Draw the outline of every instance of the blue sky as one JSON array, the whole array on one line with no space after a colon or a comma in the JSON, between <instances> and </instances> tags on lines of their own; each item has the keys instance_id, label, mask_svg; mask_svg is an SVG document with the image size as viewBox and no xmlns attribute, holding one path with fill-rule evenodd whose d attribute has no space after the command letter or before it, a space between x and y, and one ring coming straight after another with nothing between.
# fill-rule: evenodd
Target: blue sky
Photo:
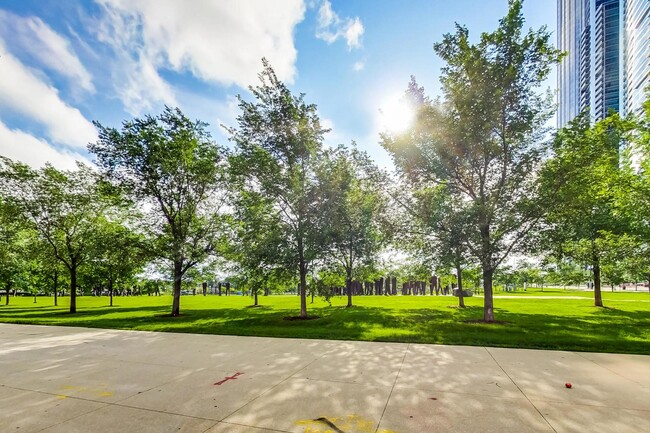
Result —
<instances>
[{"instance_id":1,"label":"blue sky","mask_svg":"<svg viewBox=\"0 0 650 433\"><path fill-rule=\"evenodd\" d=\"M61 168L72 168L75 160L90 161L85 145L97 137L92 121L115 127L124 119L160 112L164 104L179 106L188 116L208 122L216 142L228 144L220 124L233 125L238 112L235 95L250 97L246 86L255 84L263 56L269 59L279 75L294 92L305 92L307 101L318 104L320 117L333 130L325 140L328 145L356 141L360 147L368 151L381 166L390 166L390 159L378 144L378 133L385 128L397 128L405 121L397 103L412 74L431 96L439 94L439 72L442 65L431 46L454 28L454 21L468 26L472 36L494 29L507 9L507 0L347 0L279 0L195 1L165 0L71 0L66 2L34 0L0 0L0 154L38 166L48 161ZM524 6L527 28L545 25L555 34L556 0L526 0ZM554 73L547 86L555 88Z\"/></svg>"}]
</instances>

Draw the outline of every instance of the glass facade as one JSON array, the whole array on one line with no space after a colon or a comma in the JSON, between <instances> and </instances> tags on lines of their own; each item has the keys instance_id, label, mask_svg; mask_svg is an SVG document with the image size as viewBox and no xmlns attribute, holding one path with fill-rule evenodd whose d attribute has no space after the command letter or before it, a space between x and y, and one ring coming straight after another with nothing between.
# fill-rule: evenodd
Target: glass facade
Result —
<instances>
[{"instance_id":1,"label":"glass facade","mask_svg":"<svg viewBox=\"0 0 650 433\"><path fill-rule=\"evenodd\" d=\"M559 109L558 114L558 127L564 126L585 108L590 107L592 116L597 120L604 118L611 109L624 113L642 113L645 89L650 83L650 0L558 0L558 48L568 53L558 68Z\"/></svg>"},{"instance_id":2,"label":"glass facade","mask_svg":"<svg viewBox=\"0 0 650 433\"><path fill-rule=\"evenodd\" d=\"M561 127L571 120L590 104L590 47L589 0L558 0L558 48L567 54L559 66L558 73L559 102L558 125Z\"/></svg>"},{"instance_id":3,"label":"glass facade","mask_svg":"<svg viewBox=\"0 0 650 433\"><path fill-rule=\"evenodd\" d=\"M596 0L595 21L595 90L594 113L597 120L606 117L610 109L620 112L620 42L620 0Z\"/></svg>"},{"instance_id":4,"label":"glass facade","mask_svg":"<svg viewBox=\"0 0 650 433\"><path fill-rule=\"evenodd\" d=\"M650 84L650 0L626 0L624 8L624 30L625 34L624 85L624 113L641 115L645 98L645 90Z\"/></svg>"}]
</instances>

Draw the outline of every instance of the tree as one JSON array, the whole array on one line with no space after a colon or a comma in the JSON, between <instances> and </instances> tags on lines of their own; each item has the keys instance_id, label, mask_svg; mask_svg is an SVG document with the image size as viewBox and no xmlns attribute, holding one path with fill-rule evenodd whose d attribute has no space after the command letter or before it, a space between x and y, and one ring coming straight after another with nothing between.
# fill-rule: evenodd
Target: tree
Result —
<instances>
[{"instance_id":1,"label":"tree","mask_svg":"<svg viewBox=\"0 0 650 433\"><path fill-rule=\"evenodd\" d=\"M615 264L631 248L630 225L630 210L624 197L630 189L630 175L620 164L620 146L630 129L630 124L614 114L592 126L586 111L557 133L553 146L554 157L547 162L543 171L543 188L547 196L548 210L546 217L547 228L541 233L547 240L547 250L559 257L568 257L581 264L588 264L592 270L594 283L594 301L596 306L603 307L601 292L602 270L605 265L613 277Z\"/></svg>"},{"instance_id":2,"label":"tree","mask_svg":"<svg viewBox=\"0 0 650 433\"><path fill-rule=\"evenodd\" d=\"M27 255L36 265L36 271L39 275L45 293L53 295L53 302L54 306L58 306L58 295L59 287L66 285L65 276L66 269L62 262L55 257L52 253L51 246L39 236L35 230L30 230L29 240L27 245L28 251Z\"/></svg>"},{"instance_id":3,"label":"tree","mask_svg":"<svg viewBox=\"0 0 650 433\"><path fill-rule=\"evenodd\" d=\"M545 124L552 114L552 95L541 96L537 90L562 55L548 43L552 34L544 27L523 33L522 1L510 0L508 14L502 19L496 31L482 34L477 44L470 43L468 29L457 24L455 34L446 34L441 42L434 45L435 52L446 62L441 78L443 94L443 102L429 101L413 80L406 94L415 101L416 123L404 134L383 134L382 144L391 154L402 175L414 181L445 185L453 196L467 206L468 214L467 227L468 249L481 265L484 285L484 321L494 322L492 281L496 269L510 253L519 248L542 216L544 210L537 199L537 169L545 151Z\"/></svg>"},{"instance_id":4,"label":"tree","mask_svg":"<svg viewBox=\"0 0 650 433\"><path fill-rule=\"evenodd\" d=\"M281 244L283 234L277 212L273 212L272 201L257 192L248 190L240 183L232 198L234 213L232 220L233 238L229 245L227 257L238 265L237 273L243 285L249 288L254 298L254 305L258 306L258 295L261 290L267 290L272 280L282 279L289 272L284 266L278 265L277 254L277 245ZM232 186L237 185L237 181L242 181L242 177L236 176Z\"/></svg>"},{"instance_id":5,"label":"tree","mask_svg":"<svg viewBox=\"0 0 650 433\"><path fill-rule=\"evenodd\" d=\"M647 281L650 291L650 220L648 216L650 212L650 85L646 89L646 100L644 104L644 116L637 118L633 117L626 119L632 122L632 131L627 138L629 145L626 149L632 166L627 171L632 173L632 187L624 197L629 201L624 204L625 208L633 210L631 215L632 235L636 240L637 246L624 260L629 273L635 281Z\"/></svg>"},{"instance_id":6,"label":"tree","mask_svg":"<svg viewBox=\"0 0 650 433\"><path fill-rule=\"evenodd\" d=\"M88 167L78 162L76 171L61 171L48 164L43 169L35 170L24 164L2 157L2 175L7 194L19 207L21 212L40 236L49 246L54 257L66 267L70 276L70 313L76 313L77 280L79 268L88 261L96 232L97 224L105 212L113 203L113 199L108 195L97 175Z\"/></svg>"},{"instance_id":7,"label":"tree","mask_svg":"<svg viewBox=\"0 0 650 433\"><path fill-rule=\"evenodd\" d=\"M347 307L352 307L352 280L358 276L358 269L373 262L382 245L382 237L376 215L382 210L383 201L379 188L382 181L380 174L367 155L354 147L350 149L341 147L325 152L317 171L318 184L324 205L323 215L327 224L326 232L329 249L328 255L339 263L346 272L346 287L348 299Z\"/></svg>"},{"instance_id":8,"label":"tree","mask_svg":"<svg viewBox=\"0 0 650 433\"><path fill-rule=\"evenodd\" d=\"M22 221L19 209L10 199L10 198L0 194L0 280L4 285L6 299L5 300L5 305L9 305L9 295L19 275L22 271L25 265L24 260L24 255L26 248L26 228Z\"/></svg>"},{"instance_id":9,"label":"tree","mask_svg":"<svg viewBox=\"0 0 650 433\"><path fill-rule=\"evenodd\" d=\"M313 262L320 257L324 249L322 235L323 220L318 197L314 168L322 147L323 135L327 130L322 128L315 105L306 103L303 94L296 96L279 80L268 62L263 60L263 70L259 76L262 85L250 89L255 98L255 102L247 102L239 95L239 105L241 112L237 119L238 128L227 128L235 145L235 153L230 161L233 175L246 178L241 184L246 190L258 193L270 202L270 210L275 216L282 234L277 245L276 263L295 270L300 280L300 318L307 318L306 294L307 290L306 278Z\"/></svg>"},{"instance_id":10,"label":"tree","mask_svg":"<svg viewBox=\"0 0 650 433\"><path fill-rule=\"evenodd\" d=\"M89 150L96 155L98 165L106 177L137 203L145 214L145 224L143 228L152 240L152 254L171 264L174 286L171 316L180 315L181 283L185 273L213 253L219 243L223 228L220 211L224 196L223 179L225 151L213 142L203 122L190 120L180 110L166 107L162 114L123 122L121 131L94 122L99 131L99 141L89 145Z\"/></svg>"},{"instance_id":11,"label":"tree","mask_svg":"<svg viewBox=\"0 0 650 433\"><path fill-rule=\"evenodd\" d=\"M135 276L143 270L149 258L147 254L149 250L143 237L128 227L128 222L124 220L124 215L117 214L117 219L104 218L98 222L98 228L91 261L93 278L98 281L101 288L105 283L109 294L109 305L113 306L114 289L120 285L133 284L135 280Z\"/></svg>"}]
</instances>

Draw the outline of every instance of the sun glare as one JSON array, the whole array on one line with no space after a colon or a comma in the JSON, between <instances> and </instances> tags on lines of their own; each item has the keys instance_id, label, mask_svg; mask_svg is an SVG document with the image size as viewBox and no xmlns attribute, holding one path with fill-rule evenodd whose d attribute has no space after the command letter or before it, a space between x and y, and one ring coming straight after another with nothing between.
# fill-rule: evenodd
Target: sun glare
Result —
<instances>
[{"instance_id":1,"label":"sun glare","mask_svg":"<svg viewBox=\"0 0 650 433\"><path fill-rule=\"evenodd\" d=\"M402 95L397 95L386 99L379 109L380 117L380 123L383 130L392 133L400 133L404 132L412 125L414 118L414 114L413 110L405 100Z\"/></svg>"}]
</instances>

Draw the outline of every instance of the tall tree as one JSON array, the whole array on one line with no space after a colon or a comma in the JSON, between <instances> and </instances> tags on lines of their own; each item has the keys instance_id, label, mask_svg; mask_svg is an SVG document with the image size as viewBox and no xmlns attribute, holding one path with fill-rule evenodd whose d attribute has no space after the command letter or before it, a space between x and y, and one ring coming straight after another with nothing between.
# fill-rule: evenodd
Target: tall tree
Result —
<instances>
[{"instance_id":1,"label":"tall tree","mask_svg":"<svg viewBox=\"0 0 650 433\"><path fill-rule=\"evenodd\" d=\"M463 288L463 270L469 262L468 239L467 233L469 216L466 207L466 203L451 194L446 185L437 185L436 187L419 190L414 194L417 212L415 222L421 228L417 231L426 235L422 254L431 257L437 269L453 268L456 273L459 303L459 308L465 308Z\"/></svg>"},{"instance_id":2,"label":"tall tree","mask_svg":"<svg viewBox=\"0 0 650 433\"><path fill-rule=\"evenodd\" d=\"M455 34L446 34L441 42L434 45L435 52L446 62L441 78L443 94L442 102L429 101L413 81L406 94L414 101L417 123L404 134L384 134L382 144L392 155L396 165L403 175L420 182L446 185L452 195L468 205L468 246L482 267L484 290L484 321L494 321L492 280L496 269L510 253L519 247L542 216L543 210L538 201L536 170L545 152L546 121L552 116L552 95L539 95L537 90L562 55L549 44L551 33L544 27L538 30L523 31L522 0L509 0L509 12L500 22L498 29L490 33L483 33L477 43L471 43L468 29L457 24Z\"/></svg>"},{"instance_id":3,"label":"tall tree","mask_svg":"<svg viewBox=\"0 0 650 433\"><path fill-rule=\"evenodd\" d=\"M206 124L200 121L192 121L179 110L166 107L162 114L123 122L121 130L104 126L94 122L99 131L99 140L89 146L89 150L96 155L98 165L109 180L137 202L145 214L145 228L153 240L153 255L170 263L174 282L172 316L180 315L181 284L185 273L214 252L222 234L222 223L220 211L224 196L223 179L225 156L224 150L213 141L206 129Z\"/></svg>"},{"instance_id":4,"label":"tall tree","mask_svg":"<svg viewBox=\"0 0 650 433\"><path fill-rule=\"evenodd\" d=\"M366 153L360 151L355 147L348 149L341 147L325 152L317 170L317 176L323 205L323 216L325 217L328 248L328 255L339 263L346 272L347 307L352 307L352 280L360 276L357 271L363 267L372 264L382 245L382 239L378 219L383 203L380 187L382 181L380 173Z\"/></svg>"},{"instance_id":5,"label":"tall tree","mask_svg":"<svg viewBox=\"0 0 650 433\"><path fill-rule=\"evenodd\" d=\"M644 105L644 113L642 117L627 119L633 123L633 133L628 137L630 146L626 149L631 153L630 161L632 166L633 179L632 183L633 187L625 197L629 199L625 207L633 210L632 217L632 232L637 241L637 248L625 259L626 265L636 281L647 281L650 289L650 85L646 89L646 99Z\"/></svg>"},{"instance_id":6,"label":"tall tree","mask_svg":"<svg viewBox=\"0 0 650 433\"><path fill-rule=\"evenodd\" d=\"M97 229L91 262L92 276L101 287L105 285L109 293L109 305L113 307L113 297L116 287L134 282L137 274L142 271L150 258L148 254L150 249L141 235L128 227L133 225L126 221L123 213L117 212L99 221Z\"/></svg>"},{"instance_id":7,"label":"tall tree","mask_svg":"<svg viewBox=\"0 0 650 433\"><path fill-rule=\"evenodd\" d=\"M261 84L250 89L256 101L249 102L238 96L241 113L237 118L238 128L227 128L235 145L235 153L231 160L233 174L247 178L242 187L259 193L271 202L272 211L277 217L277 221L282 232L281 241L277 246L277 257L280 262L285 263L295 270L300 282L300 317L307 318L306 294L307 290L307 276L311 265L323 252L322 231L322 219L315 178L314 167L322 148L323 134L328 131L321 126L315 105L306 103L303 94L296 96L279 80L268 62L263 59L263 70L259 75Z\"/></svg>"},{"instance_id":8,"label":"tall tree","mask_svg":"<svg viewBox=\"0 0 650 433\"><path fill-rule=\"evenodd\" d=\"M630 191L630 172L620 165L620 147L632 125L615 114L591 126L586 111L558 132L553 147L554 157L547 162L543 171L543 187L547 196L548 210L546 217L547 229L542 232L547 241L546 249L557 256L564 256L591 267L594 283L594 301L596 306L603 306L601 291L602 272L604 267L609 268L609 273L613 274L621 255L628 251L633 240L630 235L631 225L629 201L624 198Z\"/></svg>"},{"instance_id":9,"label":"tall tree","mask_svg":"<svg viewBox=\"0 0 650 433\"><path fill-rule=\"evenodd\" d=\"M236 271L242 284L249 289L254 297L254 306L259 305L258 296L261 290L268 292L270 282L289 272L278 256L277 245L281 244L283 234L278 216L273 210L272 201L257 192L248 190L241 183L235 191L231 202L234 209L232 224L233 238L229 245L227 257L237 265ZM242 178L238 176L233 183L234 187Z\"/></svg>"},{"instance_id":10,"label":"tall tree","mask_svg":"<svg viewBox=\"0 0 650 433\"><path fill-rule=\"evenodd\" d=\"M5 290L5 305L9 305L9 295L18 277L25 265L26 229L25 225L22 221L19 208L13 203L10 198L1 193L0 198L0 280Z\"/></svg>"},{"instance_id":11,"label":"tall tree","mask_svg":"<svg viewBox=\"0 0 650 433\"><path fill-rule=\"evenodd\" d=\"M22 213L51 249L52 255L67 268L70 278L70 313L76 313L77 279L79 268L87 263L95 237L97 224L107 209L112 206L113 200L106 192L96 173L86 166L79 163L77 169L72 171L61 171L47 164L43 169L35 170L21 163L2 157L2 175L7 195L18 205Z\"/></svg>"}]
</instances>

